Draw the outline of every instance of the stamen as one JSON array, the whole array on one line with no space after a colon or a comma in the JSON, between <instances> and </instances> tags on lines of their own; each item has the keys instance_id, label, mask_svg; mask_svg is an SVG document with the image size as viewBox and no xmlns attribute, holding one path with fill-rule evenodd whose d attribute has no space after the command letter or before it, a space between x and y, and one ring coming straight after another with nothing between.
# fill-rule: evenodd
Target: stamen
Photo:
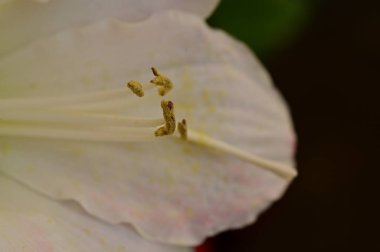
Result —
<instances>
[{"instance_id":1,"label":"stamen","mask_svg":"<svg viewBox=\"0 0 380 252\"><path fill-rule=\"evenodd\" d=\"M41 98L43 97L33 98L18 98L4 99L0 99L0 110L21 109L30 109L39 107L67 105L67 104L72 105L79 104L96 102L108 100L114 100L119 98L124 97L128 94L128 89L124 88L115 89L104 91L99 91L90 93L75 95Z\"/></svg>"},{"instance_id":2,"label":"stamen","mask_svg":"<svg viewBox=\"0 0 380 252\"><path fill-rule=\"evenodd\" d=\"M56 127L49 125L46 127L26 125L12 125L8 126L1 123L0 128L0 136L25 137L46 139L61 140L88 141L115 142L129 142L152 141L156 138L151 133L154 128L134 128L112 127Z\"/></svg>"},{"instance_id":3,"label":"stamen","mask_svg":"<svg viewBox=\"0 0 380 252\"><path fill-rule=\"evenodd\" d=\"M163 110L163 116L165 120L165 125L156 130L155 135L155 136L159 136L172 135L174 132L176 128L176 122L174 112L174 104L170 101L162 100L161 102L161 106Z\"/></svg>"},{"instance_id":4,"label":"stamen","mask_svg":"<svg viewBox=\"0 0 380 252\"><path fill-rule=\"evenodd\" d=\"M97 113L93 113L73 112L63 111L59 113L54 111L44 110L42 111L22 111L0 112L0 120L3 122L12 122L16 121L26 123L44 123L75 124L102 125L108 125L130 127L156 127L161 125L165 122L163 118L146 118L128 117L120 115L107 114Z\"/></svg>"},{"instance_id":5,"label":"stamen","mask_svg":"<svg viewBox=\"0 0 380 252\"><path fill-rule=\"evenodd\" d=\"M0 136L13 136L58 139L83 140L93 141L118 142L137 141L155 138L153 130L163 124L162 128L157 130L157 136L170 135L174 133L176 125L172 102L168 101L162 101L161 106L163 110L164 118L143 118L129 117L124 115L125 109L128 104L125 100L126 95L131 93L128 88L135 94L140 97L144 96L144 89L153 89L158 85L160 90L167 92L172 88L172 84L170 80L161 74L155 69L153 72L156 77L154 82L144 85L137 81L130 81L125 88L68 96L39 98L22 98L0 99Z\"/></svg>"},{"instance_id":6,"label":"stamen","mask_svg":"<svg viewBox=\"0 0 380 252\"><path fill-rule=\"evenodd\" d=\"M128 92L128 88L134 93L138 95L140 93L144 94L143 90L147 90L155 88L155 85L149 84L140 84L135 86L139 82L135 81L130 82L135 82L133 91L131 87L125 88L121 88L103 91L97 91L83 94L62 96L56 97L46 97L24 98L18 98L0 99L0 110L21 109L27 109L50 106L49 107L65 106L67 105L72 106L86 104L95 104L100 102L124 100L130 93Z\"/></svg>"},{"instance_id":7,"label":"stamen","mask_svg":"<svg viewBox=\"0 0 380 252\"><path fill-rule=\"evenodd\" d=\"M137 81L133 80L129 82L128 81L127 85L131 90L131 91L139 97L143 97L144 95L144 91L142 87L142 84Z\"/></svg>"},{"instance_id":8,"label":"stamen","mask_svg":"<svg viewBox=\"0 0 380 252\"><path fill-rule=\"evenodd\" d=\"M121 113L125 110L126 106L126 102L125 100L117 99L118 100L103 101L95 102L91 103L79 104L70 105L70 104L57 107L52 107L49 110L57 112L78 112L99 113Z\"/></svg>"},{"instance_id":9,"label":"stamen","mask_svg":"<svg viewBox=\"0 0 380 252\"><path fill-rule=\"evenodd\" d=\"M167 94L173 87L173 84L171 80L167 77L159 72L156 68L152 67L152 71L155 77L154 79L150 81L151 83L156 85L159 86L159 90L158 91L161 96L163 96Z\"/></svg>"},{"instance_id":10,"label":"stamen","mask_svg":"<svg viewBox=\"0 0 380 252\"><path fill-rule=\"evenodd\" d=\"M178 122L178 123L177 127L181 137L183 140L187 140L187 123L185 119L183 119L182 122Z\"/></svg>"}]
</instances>

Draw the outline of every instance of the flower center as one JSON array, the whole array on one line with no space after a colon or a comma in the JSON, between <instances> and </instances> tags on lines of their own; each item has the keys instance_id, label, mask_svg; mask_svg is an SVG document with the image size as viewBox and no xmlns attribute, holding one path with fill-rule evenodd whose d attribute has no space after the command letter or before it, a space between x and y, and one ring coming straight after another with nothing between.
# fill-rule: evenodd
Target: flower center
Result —
<instances>
[{"instance_id":1,"label":"flower center","mask_svg":"<svg viewBox=\"0 0 380 252\"><path fill-rule=\"evenodd\" d=\"M189 129L184 118L177 126L174 111L174 105L171 101L161 100L161 106L164 117L150 118L142 118L125 116L116 110L108 111L104 109L105 104L119 101L129 95L136 95L143 98L145 91L158 87L158 94L164 96L174 87L169 78L162 74L157 69L152 68L154 79L147 85L134 80L127 83L126 87L118 89L67 96L43 98L0 99L0 136L39 138L62 140L114 142L128 142L151 141L163 136L173 135L178 128L179 137L187 142L199 145L231 155L259 166L289 180L296 176L296 171L292 168L274 161L265 159L254 155L222 141L212 138L205 134Z\"/></svg>"}]
</instances>

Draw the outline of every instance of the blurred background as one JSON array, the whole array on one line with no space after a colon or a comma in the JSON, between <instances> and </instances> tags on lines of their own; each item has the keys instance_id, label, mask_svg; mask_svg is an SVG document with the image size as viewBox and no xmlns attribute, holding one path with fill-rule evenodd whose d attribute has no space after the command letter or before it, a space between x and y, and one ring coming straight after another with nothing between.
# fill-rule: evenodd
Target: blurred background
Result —
<instances>
[{"instance_id":1,"label":"blurred background","mask_svg":"<svg viewBox=\"0 0 380 252\"><path fill-rule=\"evenodd\" d=\"M380 61L380 1L328 0L222 0L220 5L209 21L209 25L225 30L252 48L263 62L273 77L275 84L288 102L299 139L297 159L300 175L290 187L285 196L259 218L255 224L240 230L226 232L210 240L200 251L226 252L317 251L380 251L380 206L380 165L375 159L376 155L380 155L379 87Z\"/></svg>"}]
</instances>

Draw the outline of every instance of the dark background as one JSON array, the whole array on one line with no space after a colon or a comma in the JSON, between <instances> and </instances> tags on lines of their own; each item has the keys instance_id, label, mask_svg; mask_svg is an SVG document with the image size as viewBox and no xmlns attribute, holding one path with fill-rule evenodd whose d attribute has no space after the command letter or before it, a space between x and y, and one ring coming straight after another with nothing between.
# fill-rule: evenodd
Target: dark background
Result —
<instances>
[{"instance_id":1,"label":"dark background","mask_svg":"<svg viewBox=\"0 0 380 252\"><path fill-rule=\"evenodd\" d=\"M352 0L223 0L221 4L209 21L210 25L222 28L246 43L255 51L271 73L275 83L289 104L299 140L297 157L299 176L290 187L286 195L259 218L255 224L241 230L229 231L211 239L210 244L215 252L224 252L319 251L380 251L380 164L375 158L380 155L379 91L380 55L380 1Z\"/></svg>"}]
</instances>

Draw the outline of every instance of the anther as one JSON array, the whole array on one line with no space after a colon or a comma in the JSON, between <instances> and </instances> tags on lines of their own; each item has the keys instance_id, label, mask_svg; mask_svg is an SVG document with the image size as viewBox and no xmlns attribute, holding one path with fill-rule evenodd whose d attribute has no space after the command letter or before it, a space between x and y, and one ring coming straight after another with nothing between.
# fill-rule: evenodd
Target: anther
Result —
<instances>
[{"instance_id":1,"label":"anther","mask_svg":"<svg viewBox=\"0 0 380 252\"><path fill-rule=\"evenodd\" d=\"M150 81L151 83L156 85L159 86L158 93L162 96L166 95L173 87L173 84L171 80L167 77L159 72L156 68L152 67L152 71L155 77L155 78Z\"/></svg>"},{"instance_id":2,"label":"anther","mask_svg":"<svg viewBox=\"0 0 380 252\"><path fill-rule=\"evenodd\" d=\"M144 95L144 91L141 83L140 83L137 81L133 80L129 82L128 81L127 85L130 90L136 95L139 97L143 97Z\"/></svg>"},{"instance_id":3,"label":"anther","mask_svg":"<svg viewBox=\"0 0 380 252\"><path fill-rule=\"evenodd\" d=\"M185 119L183 119L182 122L178 122L177 129L178 127L178 131L180 135L181 139L186 140L187 140L187 123Z\"/></svg>"},{"instance_id":4,"label":"anther","mask_svg":"<svg viewBox=\"0 0 380 252\"><path fill-rule=\"evenodd\" d=\"M163 116L165 121L165 125L161 127L155 131L155 136L159 136L172 135L174 132L176 128L176 122L174 112L174 104L170 101L163 100L161 101L161 105L163 112Z\"/></svg>"}]
</instances>

